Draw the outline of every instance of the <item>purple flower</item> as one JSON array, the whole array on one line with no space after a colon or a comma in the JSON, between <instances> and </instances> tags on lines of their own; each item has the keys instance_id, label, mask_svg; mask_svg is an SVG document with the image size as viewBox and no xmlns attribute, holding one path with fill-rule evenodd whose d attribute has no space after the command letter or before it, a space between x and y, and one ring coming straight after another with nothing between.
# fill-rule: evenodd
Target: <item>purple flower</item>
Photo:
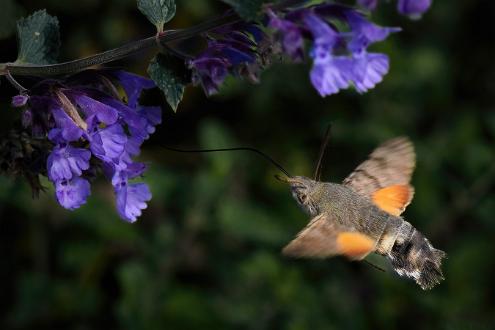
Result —
<instances>
[{"instance_id":1,"label":"purple flower","mask_svg":"<svg viewBox=\"0 0 495 330\"><path fill-rule=\"evenodd\" d=\"M79 208L82 205L86 203L86 199L90 194L90 185L88 181L79 177L75 177L71 180L64 180L55 182L56 197L60 205L67 209L72 210Z\"/></svg>"},{"instance_id":2,"label":"purple flower","mask_svg":"<svg viewBox=\"0 0 495 330\"><path fill-rule=\"evenodd\" d=\"M410 16L412 18L420 18L422 14L428 10L431 5L432 1L430 0L398 0L397 8L400 13L404 15Z\"/></svg>"},{"instance_id":3,"label":"purple flower","mask_svg":"<svg viewBox=\"0 0 495 330\"><path fill-rule=\"evenodd\" d=\"M313 59L313 67L310 74L310 78L313 85L322 97L336 93L341 90L349 87L349 72L351 68L352 61L346 57L332 55L333 49L337 42L338 36L336 32L324 21L314 14L309 13L304 16L304 21L312 33L314 38L313 50L310 54Z\"/></svg>"},{"instance_id":4,"label":"purple flower","mask_svg":"<svg viewBox=\"0 0 495 330\"><path fill-rule=\"evenodd\" d=\"M228 75L228 69L230 65L225 59L208 57L204 56L192 61L190 66L193 70L193 83L197 85L197 84L201 84L206 94L209 96L218 92L220 86Z\"/></svg>"},{"instance_id":5,"label":"purple flower","mask_svg":"<svg viewBox=\"0 0 495 330\"><path fill-rule=\"evenodd\" d=\"M271 9L268 13L269 18L269 22L268 26L276 30L280 35L282 39L282 46L285 53L294 61L302 61L304 57L304 40L302 34L301 28L296 24L288 20L282 19L277 16Z\"/></svg>"},{"instance_id":6,"label":"purple flower","mask_svg":"<svg viewBox=\"0 0 495 330\"><path fill-rule=\"evenodd\" d=\"M124 150L127 140L127 136L124 130L120 124L114 124L102 129L98 129L90 135L90 148L92 153L97 157L104 161L112 161L116 160L120 157Z\"/></svg>"},{"instance_id":7,"label":"purple flower","mask_svg":"<svg viewBox=\"0 0 495 330\"><path fill-rule=\"evenodd\" d=\"M119 214L123 219L129 222L134 222L141 213L147 206L146 202L151 199L151 194L147 185L143 183L129 183L129 180L141 176L147 167L141 163L131 163L122 168L122 166L108 164L105 168L106 175L110 177L113 185L116 196L116 207Z\"/></svg>"},{"instance_id":8,"label":"purple flower","mask_svg":"<svg viewBox=\"0 0 495 330\"><path fill-rule=\"evenodd\" d=\"M151 193L147 185L143 183L138 183L128 184L125 180L115 188L116 198L116 207L119 214L124 220L131 222L135 222L137 218L141 215L143 209L147 208L146 202L152 199Z\"/></svg>"},{"instance_id":9,"label":"purple flower","mask_svg":"<svg viewBox=\"0 0 495 330\"><path fill-rule=\"evenodd\" d=\"M74 177L82 176L82 171L89 169L89 160L91 156L91 152L85 149L73 147L69 145L63 146L55 146L47 160L48 177L52 181L70 180Z\"/></svg>"},{"instance_id":10,"label":"purple flower","mask_svg":"<svg viewBox=\"0 0 495 330\"><path fill-rule=\"evenodd\" d=\"M225 26L214 30L214 35L210 36L207 48L194 59L189 61L189 66L192 70L192 79L194 85L201 85L208 96L217 93L228 74L241 75L244 73L249 76L255 71L252 67L248 70L243 70L246 66L259 65L260 56L257 52L258 43L261 42L265 35L259 28L254 25L245 23L238 23Z\"/></svg>"},{"instance_id":11,"label":"purple flower","mask_svg":"<svg viewBox=\"0 0 495 330\"><path fill-rule=\"evenodd\" d=\"M286 14L282 18L276 15L271 11L266 11L269 18L269 25L280 31L286 33L278 36L284 46L284 51L290 54L287 50L290 42L285 39L291 33L296 36L294 52L303 51L304 37L313 43L309 54L313 61L313 66L310 73L311 82L321 96L331 95L348 88L352 85L361 93L370 89L383 79L383 75L388 72L388 59L385 55L368 53L367 49L370 44L386 39L390 33L400 31L398 28L381 27L368 21L362 14L349 7L336 4L323 4L310 7L300 8ZM376 1L361 1L361 4L371 7L376 6ZM349 30L344 32L340 32L337 28L346 24Z\"/></svg>"},{"instance_id":12,"label":"purple flower","mask_svg":"<svg viewBox=\"0 0 495 330\"><path fill-rule=\"evenodd\" d=\"M12 98L12 102L11 103L13 107L20 107L25 106L29 98L28 96L24 94L19 94L21 95L17 95Z\"/></svg>"},{"instance_id":13,"label":"purple flower","mask_svg":"<svg viewBox=\"0 0 495 330\"><path fill-rule=\"evenodd\" d=\"M135 221L151 196L146 184L129 184L128 180L133 179L143 174L146 169L146 164L134 162L133 157L139 154L141 145L155 130L155 126L161 123L161 107L140 106L137 101L143 89L151 88L155 86L151 80L121 71L100 73L96 70L88 70L78 74L60 79L41 80L30 90L29 107L23 114L23 124L40 137L47 137L54 145L47 159L47 176L54 185L58 202L65 208L72 210L84 204L90 193L90 183L86 178L102 170L114 187L119 208L119 213L126 221ZM122 85L127 95L127 103L121 100L111 79ZM242 36L231 35L232 43L239 43L243 40ZM238 44L234 49L242 49Z\"/></svg>"}]
</instances>

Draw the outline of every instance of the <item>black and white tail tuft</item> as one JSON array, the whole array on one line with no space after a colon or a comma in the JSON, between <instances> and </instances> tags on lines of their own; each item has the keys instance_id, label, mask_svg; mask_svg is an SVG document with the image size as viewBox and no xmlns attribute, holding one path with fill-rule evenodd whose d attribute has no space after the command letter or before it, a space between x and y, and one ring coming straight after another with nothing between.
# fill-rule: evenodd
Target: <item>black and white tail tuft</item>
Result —
<instances>
[{"instance_id":1,"label":"black and white tail tuft","mask_svg":"<svg viewBox=\"0 0 495 330\"><path fill-rule=\"evenodd\" d=\"M444 279L441 268L442 260L447 255L443 251L433 248L430 242L418 231L415 229L409 239L403 241L397 240L388 255L394 269L400 276L405 276L414 279L419 286L424 290L432 288Z\"/></svg>"}]
</instances>

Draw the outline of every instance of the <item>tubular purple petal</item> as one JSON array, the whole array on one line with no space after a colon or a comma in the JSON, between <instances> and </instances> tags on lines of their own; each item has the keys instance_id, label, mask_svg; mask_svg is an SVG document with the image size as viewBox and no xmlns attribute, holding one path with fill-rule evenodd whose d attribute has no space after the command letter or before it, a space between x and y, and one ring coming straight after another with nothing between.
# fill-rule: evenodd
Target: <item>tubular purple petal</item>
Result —
<instances>
[{"instance_id":1,"label":"tubular purple petal","mask_svg":"<svg viewBox=\"0 0 495 330\"><path fill-rule=\"evenodd\" d=\"M281 40L282 47L284 51L292 60L297 62L303 60L304 56L304 40L302 34L301 28L296 24L288 20L280 19L271 9L268 13L269 18L269 22L268 26L272 28L277 31Z\"/></svg>"},{"instance_id":2,"label":"tubular purple petal","mask_svg":"<svg viewBox=\"0 0 495 330\"><path fill-rule=\"evenodd\" d=\"M118 114L117 110L110 106L83 94L79 95L74 95L74 99L81 108L84 113L88 117L95 114L99 121L108 125L112 125L116 122L118 118Z\"/></svg>"},{"instance_id":3,"label":"tubular purple petal","mask_svg":"<svg viewBox=\"0 0 495 330\"><path fill-rule=\"evenodd\" d=\"M363 51L371 44L376 42L385 40L390 33L399 32L401 28L382 27L372 23L367 20L360 14L352 10L345 10L345 17L352 31L353 36L348 46L349 51L353 53L358 53Z\"/></svg>"},{"instance_id":4,"label":"tubular purple petal","mask_svg":"<svg viewBox=\"0 0 495 330\"><path fill-rule=\"evenodd\" d=\"M145 78L141 76L130 73L125 71L119 70L111 73L111 75L118 79L120 84L126 93L127 97L127 103L129 107L134 108L136 107L139 98L143 89L150 89L155 87L154 82L150 79Z\"/></svg>"}]
</instances>

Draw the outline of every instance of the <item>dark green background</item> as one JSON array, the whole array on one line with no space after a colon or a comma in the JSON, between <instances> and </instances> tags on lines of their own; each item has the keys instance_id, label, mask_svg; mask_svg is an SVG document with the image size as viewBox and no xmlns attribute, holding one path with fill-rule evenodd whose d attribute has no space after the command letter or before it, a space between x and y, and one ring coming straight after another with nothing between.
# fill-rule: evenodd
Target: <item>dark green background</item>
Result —
<instances>
[{"instance_id":1,"label":"dark green background","mask_svg":"<svg viewBox=\"0 0 495 330\"><path fill-rule=\"evenodd\" d=\"M152 202L136 224L125 223L115 215L111 185L103 180L94 183L87 205L72 213L58 206L51 190L33 201L27 183L0 176L0 328L5 329L377 329L491 329L495 327L495 259L495 147L495 85L493 25L495 10L494 1L437 1L422 20L413 22L396 14L392 3L384 3L373 18L384 25L398 25L405 29L374 48L390 55L392 68L382 84L364 96L350 90L322 100L308 82L308 65L276 65L264 73L258 86L230 79L219 96L206 98L199 88L188 88L176 115L164 104L164 123L144 146L141 160L152 163L145 179L154 194ZM446 280L429 292L422 291L414 282L376 270L363 263L351 263L342 258L320 261L286 259L278 252L309 219L296 206L286 186L272 178L278 172L256 155L239 153L196 155L175 154L159 148L158 142L175 146L216 148L242 145L258 147L279 161L293 174L311 176L324 130L328 122L332 123L332 139L324 164L324 179L339 182L380 142L397 135L409 135L416 145L418 161L413 181L417 194L404 216L430 239L435 246L449 253L444 265ZM60 18L63 45L60 60L74 59L152 34L154 27L138 13L133 0L18 1L13 14L7 10L13 1L2 0L2 15L12 20L42 7ZM178 2L178 12L170 27L186 27L223 11L218 1L185 0ZM7 105L15 90L2 81L1 92L2 131L6 131L20 114ZM144 53L114 65L144 74L151 53ZM15 59L15 36L0 40L0 63ZM1 36L8 34L8 19L2 18L4 24Z\"/></svg>"}]
</instances>

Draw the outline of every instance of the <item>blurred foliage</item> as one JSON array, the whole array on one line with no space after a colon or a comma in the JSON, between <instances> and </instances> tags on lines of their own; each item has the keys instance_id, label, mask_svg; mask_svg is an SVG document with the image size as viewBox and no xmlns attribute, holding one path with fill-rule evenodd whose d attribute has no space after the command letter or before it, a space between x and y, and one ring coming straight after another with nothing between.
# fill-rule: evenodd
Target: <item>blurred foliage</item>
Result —
<instances>
[{"instance_id":1,"label":"blurred foliage","mask_svg":"<svg viewBox=\"0 0 495 330\"><path fill-rule=\"evenodd\" d=\"M495 2L462 0L458 1L435 1L431 10L417 23L396 15L393 3L383 2L375 18L382 24L403 26L403 31L379 46L391 56L391 70L384 82L365 96L350 91L324 99L319 98L308 82L307 65L277 65L264 73L258 86L231 80L220 95L206 99L199 89L189 88L176 115L164 104L164 122L147 145L141 159L152 163L146 178L155 197L137 224L126 224L116 217L109 183L96 184L87 205L72 213L56 205L51 188L33 201L27 183L0 176L0 245L4 254L0 261L0 329L14 329L360 329L491 329L495 327L494 283L495 261L490 254L495 249L495 115L493 97L495 90L494 44L492 37ZM278 172L255 155L238 152L201 155L176 154L159 148L160 143L176 146L214 148L245 145L258 147L280 161L292 174L311 175L325 126L332 122L332 138L325 161L324 179L340 182L379 142L395 135L409 135L415 143L419 160L413 180L417 195L404 216L449 256L444 266L446 280L431 291L423 292L416 284L388 273L381 273L363 263L352 263L340 258L325 260L289 260L278 252L309 219L297 207L286 186L272 178ZM60 19L62 38L62 59L73 59L155 33L131 0L25 1L17 1L16 11L26 13L43 8ZM171 27L189 26L222 11L221 1L181 0ZM1 131L6 131L20 116L7 106L14 90L2 83L0 98L2 112ZM144 74L151 54L144 53L129 60L113 64ZM16 58L15 36L2 41L1 63Z\"/></svg>"}]
</instances>

